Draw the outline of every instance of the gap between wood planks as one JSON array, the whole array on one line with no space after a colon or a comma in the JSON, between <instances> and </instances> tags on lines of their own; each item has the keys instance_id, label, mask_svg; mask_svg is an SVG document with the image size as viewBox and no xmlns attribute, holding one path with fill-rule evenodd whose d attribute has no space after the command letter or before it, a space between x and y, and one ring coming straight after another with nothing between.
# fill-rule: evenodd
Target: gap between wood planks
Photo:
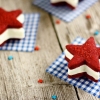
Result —
<instances>
[{"instance_id":1,"label":"gap between wood planks","mask_svg":"<svg viewBox=\"0 0 100 100\"><path fill-rule=\"evenodd\" d=\"M57 39L61 50L63 53L63 48L62 47L59 39L57 33L56 29L54 25L52 16L49 14L52 26L53 26ZM78 92L76 87L74 85L74 87L76 94L78 100L80 100L79 97Z\"/></svg>"}]
</instances>

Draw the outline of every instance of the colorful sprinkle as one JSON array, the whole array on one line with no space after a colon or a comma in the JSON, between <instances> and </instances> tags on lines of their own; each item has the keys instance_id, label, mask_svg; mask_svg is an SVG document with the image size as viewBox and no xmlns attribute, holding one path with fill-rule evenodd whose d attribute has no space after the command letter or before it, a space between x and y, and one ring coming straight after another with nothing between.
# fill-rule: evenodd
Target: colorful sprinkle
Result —
<instances>
[{"instance_id":1,"label":"colorful sprinkle","mask_svg":"<svg viewBox=\"0 0 100 100\"><path fill-rule=\"evenodd\" d=\"M8 60L12 60L13 58L13 56L8 56Z\"/></svg>"},{"instance_id":2,"label":"colorful sprinkle","mask_svg":"<svg viewBox=\"0 0 100 100\"><path fill-rule=\"evenodd\" d=\"M56 24L60 24L60 20L56 20Z\"/></svg>"},{"instance_id":3,"label":"colorful sprinkle","mask_svg":"<svg viewBox=\"0 0 100 100\"><path fill-rule=\"evenodd\" d=\"M94 34L94 35L98 35L99 33L99 31L95 31Z\"/></svg>"},{"instance_id":4,"label":"colorful sprinkle","mask_svg":"<svg viewBox=\"0 0 100 100\"><path fill-rule=\"evenodd\" d=\"M52 95L52 99L55 100L57 99L57 96L56 95Z\"/></svg>"},{"instance_id":5,"label":"colorful sprinkle","mask_svg":"<svg viewBox=\"0 0 100 100\"><path fill-rule=\"evenodd\" d=\"M37 51L41 49L39 48L41 47L37 46L35 47L35 51Z\"/></svg>"},{"instance_id":6,"label":"colorful sprinkle","mask_svg":"<svg viewBox=\"0 0 100 100\"><path fill-rule=\"evenodd\" d=\"M39 78L38 83L43 83L43 81L44 80L40 79Z\"/></svg>"},{"instance_id":7,"label":"colorful sprinkle","mask_svg":"<svg viewBox=\"0 0 100 100\"><path fill-rule=\"evenodd\" d=\"M88 14L87 16L86 14L86 18L89 19L91 18L91 15Z\"/></svg>"}]
</instances>

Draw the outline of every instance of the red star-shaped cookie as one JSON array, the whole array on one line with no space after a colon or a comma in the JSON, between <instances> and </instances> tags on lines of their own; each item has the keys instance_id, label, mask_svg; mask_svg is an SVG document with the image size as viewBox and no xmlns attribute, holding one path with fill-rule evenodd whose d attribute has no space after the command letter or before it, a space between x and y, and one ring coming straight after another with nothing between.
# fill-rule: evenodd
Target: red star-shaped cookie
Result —
<instances>
[{"instance_id":1,"label":"red star-shaped cookie","mask_svg":"<svg viewBox=\"0 0 100 100\"><path fill-rule=\"evenodd\" d=\"M23 26L24 18L24 14L22 14L22 11L18 9L19 10L9 11L5 11L4 9L0 8L0 46L4 45L5 41L7 41L7 40L15 38L16 39L21 39L25 37L24 29Z\"/></svg>"},{"instance_id":2,"label":"red star-shaped cookie","mask_svg":"<svg viewBox=\"0 0 100 100\"><path fill-rule=\"evenodd\" d=\"M23 12L21 10L17 10L9 12L4 10L1 8L0 9L0 34L1 34L8 28L21 28L22 27L22 23L20 23L16 18Z\"/></svg>"},{"instance_id":3,"label":"red star-shaped cookie","mask_svg":"<svg viewBox=\"0 0 100 100\"><path fill-rule=\"evenodd\" d=\"M77 7L79 0L51 0L51 3L54 5L63 5L67 4L69 6L74 9Z\"/></svg>"},{"instance_id":4,"label":"red star-shaped cookie","mask_svg":"<svg viewBox=\"0 0 100 100\"><path fill-rule=\"evenodd\" d=\"M99 74L94 72L99 72L100 70L99 58L100 56L100 48L97 48L93 37L91 37L82 45L67 45L66 48L68 51L66 55L66 59L68 62L69 73L72 74L68 76L71 78L72 78L84 76L84 74L86 74L91 77L90 79L94 79L93 78L92 76L88 75L89 74L89 70L94 73L95 73L95 74L98 78ZM71 57L67 57L68 53L69 52L71 53L68 55L72 54L73 56L73 58L72 56L70 60L69 58ZM75 70L79 72L77 73L76 71L75 73ZM83 66L84 65L88 65L87 66ZM83 67L81 68L80 68L81 66ZM72 71L73 69L74 71Z\"/></svg>"}]
</instances>

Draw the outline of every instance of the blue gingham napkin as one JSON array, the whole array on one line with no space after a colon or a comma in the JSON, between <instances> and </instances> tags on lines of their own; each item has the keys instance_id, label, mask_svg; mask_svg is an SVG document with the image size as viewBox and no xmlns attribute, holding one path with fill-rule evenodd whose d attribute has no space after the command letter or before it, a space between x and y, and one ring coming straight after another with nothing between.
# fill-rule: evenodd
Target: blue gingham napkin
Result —
<instances>
[{"instance_id":1,"label":"blue gingham napkin","mask_svg":"<svg viewBox=\"0 0 100 100\"><path fill-rule=\"evenodd\" d=\"M96 82L92 82L92 81L86 78L79 78L69 79L67 76L68 71L68 67L67 64L68 64L66 60L65 61L65 56L64 52L50 65L52 66L48 66L50 67L45 71L61 79L61 80L65 80L64 81L69 83L70 84L83 90L99 98L100 98L100 78L99 80L96 84ZM79 44L80 45L84 43L85 41L83 38L79 37L77 37L73 42L73 44L77 44L75 45Z\"/></svg>"},{"instance_id":2,"label":"blue gingham napkin","mask_svg":"<svg viewBox=\"0 0 100 100\"><path fill-rule=\"evenodd\" d=\"M97 1L99 0L81 0L78 6L75 10L73 10L66 6L58 6L58 7L51 5L50 0L36 0L32 2L34 3L33 4L41 8L54 15L62 20L66 22L70 22L71 21L79 15L89 7Z\"/></svg>"},{"instance_id":3,"label":"blue gingham napkin","mask_svg":"<svg viewBox=\"0 0 100 100\"><path fill-rule=\"evenodd\" d=\"M8 50L17 51L32 52L34 49L36 39L36 35L39 21L39 16L41 16L37 13L33 14L25 14L25 20L24 24L25 34L25 38L20 40L13 40L15 39L11 40L7 41L7 42L4 46L0 47L0 50Z\"/></svg>"}]
</instances>

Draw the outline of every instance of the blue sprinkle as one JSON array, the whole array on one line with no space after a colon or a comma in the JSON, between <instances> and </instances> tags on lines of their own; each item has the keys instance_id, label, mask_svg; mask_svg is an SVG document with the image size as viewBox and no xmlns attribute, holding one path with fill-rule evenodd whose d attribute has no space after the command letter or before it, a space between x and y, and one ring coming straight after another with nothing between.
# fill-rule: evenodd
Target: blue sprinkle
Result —
<instances>
[{"instance_id":1,"label":"blue sprinkle","mask_svg":"<svg viewBox=\"0 0 100 100\"><path fill-rule=\"evenodd\" d=\"M55 96L54 94L52 97L53 100L56 100L57 98L56 94Z\"/></svg>"},{"instance_id":2,"label":"blue sprinkle","mask_svg":"<svg viewBox=\"0 0 100 100\"><path fill-rule=\"evenodd\" d=\"M8 60L12 60L13 58L13 56L8 56Z\"/></svg>"},{"instance_id":3,"label":"blue sprinkle","mask_svg":"<svg viewBox=\"0 0 100 100\"><path fill-rule=\"evenodd\" d=\"M94 34L94 35L98 35L99 33L99 31L95 31Z\"/></svg>"}]
</instances>

